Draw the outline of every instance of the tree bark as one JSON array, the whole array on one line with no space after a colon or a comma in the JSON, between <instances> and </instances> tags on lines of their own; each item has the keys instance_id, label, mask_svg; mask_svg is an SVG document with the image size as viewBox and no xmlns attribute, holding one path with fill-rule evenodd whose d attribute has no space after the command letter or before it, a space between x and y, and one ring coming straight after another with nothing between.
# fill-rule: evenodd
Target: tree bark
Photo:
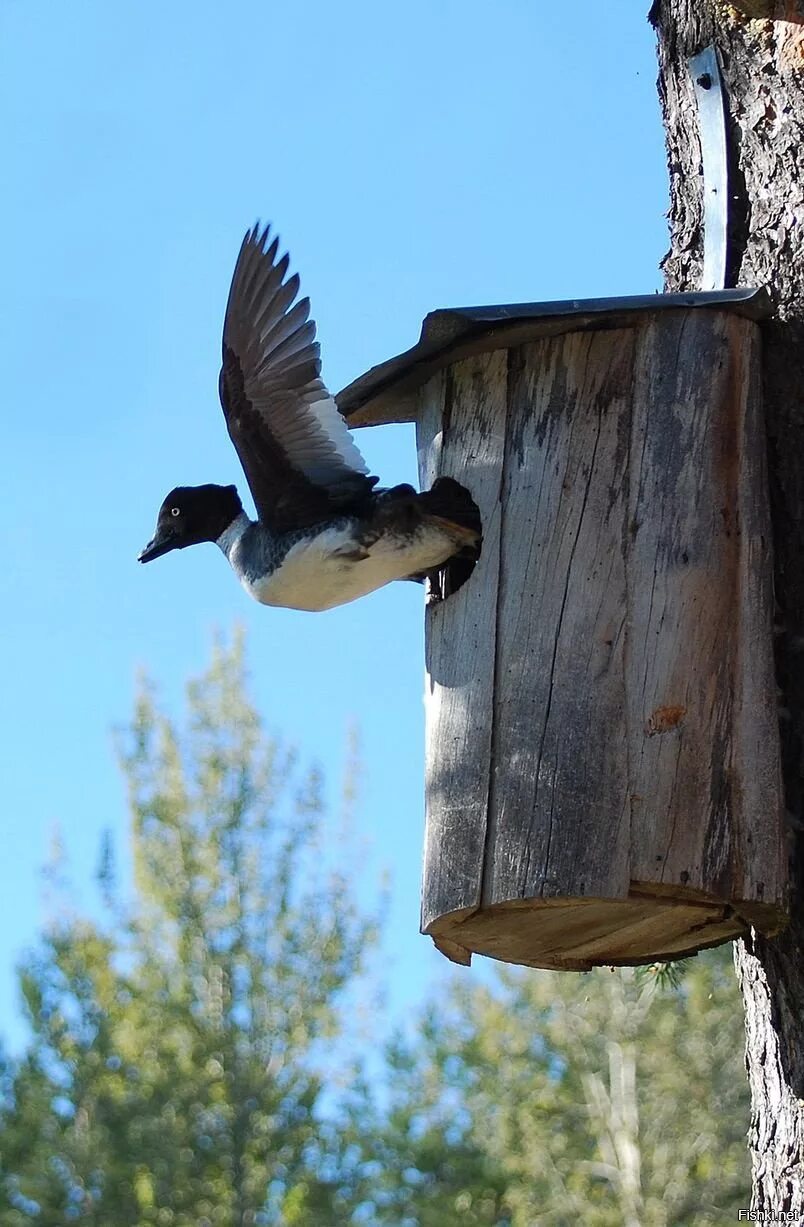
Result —
<instances>
[{"instance_id":1,"label":"tree bark","mask_svg":"<svg viewBox=\"0 0 804 1227\"><path fill-rule=\"evenodd\" d=\"M764 327L763 384L769 451L779 631L776 646L786 803L789 817L792 887L790 927L778 938L737 942L735 959L746 1011L747 1066L752 1095L752 1117L749 1135L754 1177L754 1208L768 1213L793 1212L799 1222L804 1214L804 844L802 837L804 711L804 271L804 0L744 0L738 5L716 0L656 0L649 16L659 40L659 88L666 134L670 180L671 249L664 261L667 291L698 289L702 264L702 182L695 96L686 60L711 43L717 48L725 92L730 170L730 205L728 283L769 286L775 315Z\"/></svg>"}]
</instances>

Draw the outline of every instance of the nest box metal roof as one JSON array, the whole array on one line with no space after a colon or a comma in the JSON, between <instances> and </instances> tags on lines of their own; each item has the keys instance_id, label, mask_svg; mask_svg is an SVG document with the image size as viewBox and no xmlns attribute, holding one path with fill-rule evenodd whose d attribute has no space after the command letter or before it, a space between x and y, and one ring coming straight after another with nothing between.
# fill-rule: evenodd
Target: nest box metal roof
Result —
<instances>
[{"instance_id":1,"label":"nest box metal roof","mask_svg":"<svg viewBox=\"0 0 804 1227\"><path fill-rule=\"evenodd\" d=\"M424 319L418 343L410 349L374 367L343 389L336 397L339 409L354 427L416 420L418 388L438 369L473 354L520 345L540 337L573 331L627 327L636 315L662 311L706 308L727 310L758 321L769 314L771 302L765 288L740 288L677 294L659 294L443 309L432 311Z\"/></svg>"}]
</instances>

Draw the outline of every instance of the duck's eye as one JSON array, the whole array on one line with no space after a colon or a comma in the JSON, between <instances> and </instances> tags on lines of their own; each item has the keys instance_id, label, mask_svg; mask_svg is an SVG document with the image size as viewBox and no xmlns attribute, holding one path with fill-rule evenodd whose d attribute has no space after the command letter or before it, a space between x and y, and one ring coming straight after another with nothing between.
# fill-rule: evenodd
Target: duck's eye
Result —
<instances>
[{"instance_id":1,"label":"duck's eye","mask_svg":"<svg viewBox=\"0 0 804 1227\"><path fill-rule=\"evenodd\" d=\"M171 516L176 517L180 515L180 508L174 506L171 510Z\"/></svg>"}]
</instances>

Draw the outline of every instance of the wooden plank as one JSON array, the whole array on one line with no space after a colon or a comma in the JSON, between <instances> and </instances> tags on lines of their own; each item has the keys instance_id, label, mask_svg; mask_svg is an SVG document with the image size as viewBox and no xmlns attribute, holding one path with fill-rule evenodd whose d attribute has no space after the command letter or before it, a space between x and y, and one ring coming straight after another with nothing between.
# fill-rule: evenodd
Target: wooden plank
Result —
<instances>
[{"instance_id":1,"label":"wooden plank","mask_svg":"<svg viewBox=\"0 0 804 1227\"><path fill-rule=\"evenodd\" d=\"M492 798L483 905L512 898L557 895L625 897L630 881L624 674L625 579L622 544L626 499L627 428L634 342L632 329L546 338L512 354L503 502L503 529L498 620Z\"/></svg>"},{"instance_id":2,"label":"wooden plank","mask_svg":"<svg viewBox=\"0 0 804 1227\"><path fill-rule=\"evenodd\" d=\"M499 563L500 497L506 410L507 353L500 351L467 359L435 377L423 389L417 434L421 483L426 487L439 475L448 475L466 484L480 509L484 532L481 556L472 576L457 593L426 610L426 823L422 896L422 930L443 913L479 906L485 845L491 745L491 704L494 687L494 654Z\"/></svg>"},{"instance_id":3,"label":"wooden plank","mask_svg":"<svg viewBox=\"0 0 804 1227\"><path fill-rule=\"evenodd\" d=\"M477 953L510 963L563 970L585 970L593 966L638 964L682 955L744 935L747 926L724 905L716 906L658 900L592 900L571 898L567 899L517 900L476 911L463 921L452 924L453 917L444 918L437 926L439 943L451 938Z\"/></svg>"},{"instance_id":4,"label":"wooden plank","mask_svg":"<svg viewBox=\"0 0 804 1227\"><path fill-rule=\"evenodd\" d=\"M726 334L731 354L733 388L741 395L742 427L736 488L739 540L738 656L735 665L735 710L733 803L738 812L733 822L733 896L737 909L761 931L766 933L765 912L776 912L777 920L787 910L788 874L784 793L779 746L779 719L772 637L774 610L772 540L768 486L766 437L762 393L762 362L760 329L725 315Z\"/></svg>"},{"instance_id":5,"label":"wooden plank","mask_svg":"<svg viewBox=\"0 0 804 1227\"><path fill-rule=\"evenodd\" d=\"M764 443L755 413L750 434L746 434L750 363L745 356L755 355L755 324L704 310L682 317L657 319L640 329L634 398L636 406L631 440L628 569L628 692L633 811L632 872L635 881L673 884L733 900L751 897L751 878L761 877L772 891L779 886L778 837L778 740L770 708L774 692L770 655L769 557L758 542L765 514L749 508L767 504L761 466ZM751 839L756 870L747 870L746 839ZM771 865L765 863L772 831Z\"/></svg>"},{"instance_id":6,"label":"wooden plank","mask_svg":"<svg viewBox=\"0 0 804 1227\"><path fill-rule=\"evenodd\" d=\"M438 323L429 315L424 326L421 340L411 349L370 369L336 394L338 406L352 427L415 421L418 413L418 390L438 371L475 354L518 347L547 336L590 330L628 329L639 326L640 321L659 312L688 312L693 309L712 309L719 297L725 310L754 319L768 318L771 304L765 290L744 288L712 294L657 295L532 305L536 313L528 315L522 304L489 309L486 319L469 318L459 310L438 312ZM553 314L542 314L545 307L553 310Z\"/></svg>"}]
</instances>

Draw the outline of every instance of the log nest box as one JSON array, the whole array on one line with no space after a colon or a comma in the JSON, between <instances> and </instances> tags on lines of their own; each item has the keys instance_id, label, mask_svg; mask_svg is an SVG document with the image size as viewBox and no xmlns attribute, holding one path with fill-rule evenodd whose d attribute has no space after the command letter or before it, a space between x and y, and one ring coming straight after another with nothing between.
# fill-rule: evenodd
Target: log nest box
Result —
<instances>
[{"instance_id":1,"label":"log nest box","mask_svg":"<svg viewBox=\"0 0 804 1227\"><path fill-rule=\"evenodd\" d=\"M449 474L468 488L481 510L484 544L470 579L426 613L426 813L421 927L449 957L467 963L474 952L529 966L581 970L600 964L632 964L676 957L735 938L751 926L771 935L785 924L787 867L772 642L773 597L758 320L767 308L763 291L729 291L439 311L427 316L418 346L363 375L337 399L352 426L415 420L421 483Z\"/></svg>"}]
</instances>

